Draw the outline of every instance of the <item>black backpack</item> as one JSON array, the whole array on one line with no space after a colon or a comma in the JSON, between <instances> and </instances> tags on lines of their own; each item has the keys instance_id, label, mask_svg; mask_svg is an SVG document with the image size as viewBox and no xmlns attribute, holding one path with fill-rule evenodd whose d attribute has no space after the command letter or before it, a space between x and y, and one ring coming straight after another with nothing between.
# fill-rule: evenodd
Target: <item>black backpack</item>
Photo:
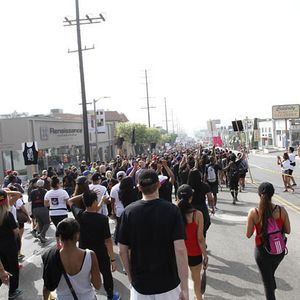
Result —
<instances>
[{"instance_id":1,"label":"black backpack","mask_svg":"<svg viewBox=\"0 0 300 300\"><path fill-rule=\"evenodd\" d=\"M236 163L234 163L230 166L229 171L229 179L232 180L238 180L240 174L239 169Z\"/></svg>"}]
</instances>

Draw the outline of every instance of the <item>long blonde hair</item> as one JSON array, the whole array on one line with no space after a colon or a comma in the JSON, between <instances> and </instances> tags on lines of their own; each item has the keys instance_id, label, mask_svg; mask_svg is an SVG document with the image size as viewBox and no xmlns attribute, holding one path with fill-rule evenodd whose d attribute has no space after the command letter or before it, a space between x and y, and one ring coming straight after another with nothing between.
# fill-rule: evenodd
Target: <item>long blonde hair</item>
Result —
<instances>
[{"instance_id":1,"label":"long blonde hair","mask_svg":"<svg viewBox=\"0 0 300 300\"><path fill-rule=\"evenodd\" d=\"M1 206L0 204L0 225L1 227L3 223L8 214L9 210L8 200L7 199L5 204L4 202Z\"/></svg>"}]
</instances>

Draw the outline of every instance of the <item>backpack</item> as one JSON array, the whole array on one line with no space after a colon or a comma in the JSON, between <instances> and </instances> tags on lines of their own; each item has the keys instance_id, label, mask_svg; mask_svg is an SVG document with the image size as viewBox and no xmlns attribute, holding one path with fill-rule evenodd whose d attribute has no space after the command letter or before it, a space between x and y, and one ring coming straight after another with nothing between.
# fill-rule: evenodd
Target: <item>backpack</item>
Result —
<instances>
[{"instance_id":1,"label":"backpack","mask_svg":"<svg viewBox=\"0 0 300 300\"><path fill-rule=\"evenodd\" d=\"M287 240L281 229L279 228L275 219L272 216L267 219L267 233L265 233L263 237L264 243L263 245L265 249L269 254L274 255L278 255L282 253L287 251L286 242ZM280 217L281 219L281 208L279 205ZM276 204L273 211L276 209L277 205Z\"/></svg>"},{"instance_id":2,"label":"backpack","mask_svg":"<svg viewBox=\"0 0 300 300\"><path fill-rule=\"evenodd\" d=\"M211 183L212 183L216 182L217 176L216 178L216 173L213 165L209 165L207 169L207 181Z\"/></svg>"},{"instance_id":3,"label":"backpack","mask_svg":"<svg viewBox=\"0 0 300 300\"><path fill-rule=\"evenodd\" d=\"M234 163L230 166L228 174L230 180L238 180L239 178L240 173L239 172L239 168L238 168L236 163Z\"/></svg>"},{"instance_id":4,"label":"backpack","mask_svg":"<svg viewBox=\"0 0 300 300\"><path fill-rule=\"evenodd\" d=\"M247 168L246 162L244 160L240 160L238 164L239 174L243 175L244 174L248 171Z\"/></svg>"}]
</instances>

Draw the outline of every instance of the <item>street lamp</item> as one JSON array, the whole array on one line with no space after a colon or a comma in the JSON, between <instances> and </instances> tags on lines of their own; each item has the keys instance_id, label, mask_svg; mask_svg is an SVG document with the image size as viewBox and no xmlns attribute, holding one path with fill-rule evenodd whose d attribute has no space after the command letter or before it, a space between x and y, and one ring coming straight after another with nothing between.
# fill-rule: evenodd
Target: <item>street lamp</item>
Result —
<instances>
[{"instance_id":1,"label":"street lamp","mask_svg":"<svg viewBox=\"0 0 300 300\"><path fill-rule=\"evenodd\" d=\"M93 103L94 116L95 120L95 136L96 152L96 158L99 158L98 147L98 134L97 117L96 104L99 100L104 99L109 99L112 97L106 96L102 96L97 99L93 99L93 102L91 102L87 104L91 104Z\"/></svg>"}]
</instances>

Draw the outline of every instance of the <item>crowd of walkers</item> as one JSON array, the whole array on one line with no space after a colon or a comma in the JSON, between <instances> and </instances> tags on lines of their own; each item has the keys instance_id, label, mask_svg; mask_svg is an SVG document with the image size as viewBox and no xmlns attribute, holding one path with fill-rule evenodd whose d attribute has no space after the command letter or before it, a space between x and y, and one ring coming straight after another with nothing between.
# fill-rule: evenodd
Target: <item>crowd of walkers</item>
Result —
<instances>
[{"instance_id":1,"label":"crowd of walkers","mask_svg":"<svg viewBox=\"0 0 300 300\"><path fill-rule=\"evenodd\" d=\"M245 178L249 169L246 154L242 152L236 153L227 149L194 147L178 150L173 149L159 155L155 154L150 156L142 155L132 158L118 156L112 162L96 162L88 164L83 160L79 167L72 166L56 174L53 169L43 170L41 174L34 174L28 185L27 194L30 207L28 211L22 198L24 191L18 174L11 171L7 172L0 195L0 278L2 283L9 284L9 300L18 297L22 292L18 287L19 273L22 266L20 262L24 257L21 251L24 223L31 223L31 233L43 245L48 243L47 233L52 222L55 228L56 246L43 254L43 277L44 283L43 296L45 300L51 298L51 291L56 290L57 299L95 299L94 289L100 289L102 282L108 299L121 299L120 295L115 289L112 273L116 270L116 256L113 250L113 244L118 245L123 268L131 284L130 293L130 300L148 300L188 299L188 267L189 267L194 285L195 300L204 300L201 290L201 271L209 266L206 239L211 222L211 217L218 208L218 193L220 188L229 188L233 206L239 201L238 195L245 189ZM284 256L284 252L273 256L263 247L268 229L267 222L270 217L275 218L282 233L291 233L287 211L271 203L275 188L269 183L265 183L259 187L259 206L248 213L247 237L251 237L256 230L256 260L263 279L267 299L275 299L276 284L274 274L277 267ZM290 180L294 180L289 172L289 182L283 174L285 189L291 188ZM109 219L116 221L113 236L110 230ZM286 169L286 163L278 158L278 162Z\"/></svg>"}]
</instances>

